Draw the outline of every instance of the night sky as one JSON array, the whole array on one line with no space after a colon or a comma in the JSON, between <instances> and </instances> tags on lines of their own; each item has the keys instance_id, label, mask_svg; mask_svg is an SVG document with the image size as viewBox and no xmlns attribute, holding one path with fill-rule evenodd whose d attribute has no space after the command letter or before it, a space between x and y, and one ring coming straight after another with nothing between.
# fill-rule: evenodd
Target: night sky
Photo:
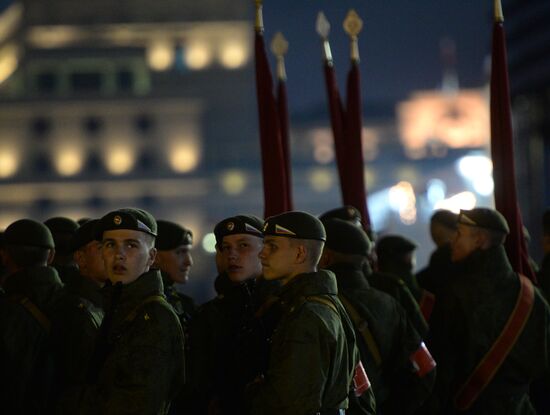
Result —
<instances>
[{"instance_id":1,"label":"night sky","mask_svg":"<svg viewBox=\"0 0 550 415\"><path fill-rule=\"evenodd\" d=\"M364 21L363 30L359 36L359 45L361 57L362 91L365 102L392 102L407 97L412 90L433 88L441 85L442 69L439 44L442 37L449 37L455 41L457 53L457 68L460 84L464 87L479 87L486 81L484 62L490 48L492 20L492 1L468 0L370 0L265 0L264 5L264 20L266 39L269 43L274 33L281 30L291 45L286 60L291 111L295 112L305 110L325 100L321 64L321 44L314 27L318 11L322 10L331 23L331 44L340 83L340 89L344 90L345 75L348 69L349 41L341 25L349 9L354 8Z\"/></svg>"}]
</instances>

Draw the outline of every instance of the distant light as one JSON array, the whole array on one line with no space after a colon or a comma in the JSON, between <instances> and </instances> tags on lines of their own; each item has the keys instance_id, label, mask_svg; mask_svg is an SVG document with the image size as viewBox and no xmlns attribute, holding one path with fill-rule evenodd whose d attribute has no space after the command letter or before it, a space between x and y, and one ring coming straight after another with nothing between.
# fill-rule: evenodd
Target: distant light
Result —
<instances>
[{"instance_id":1,"label":"distant light","mask_svg":"<svg viewBox=\"0 0 550 415\"><path fill-rule=\"evenodd\" d=\"M0 149L0 178L6 178L14 175L17 170L19 163L19 158L17 153L15 150L9 149L3 148L5 149Z\"/></svg>"},{"instance_id":2,"label":"distant light","mask_svg":"<svg viewBox=\"0 0 550 415\"><path fill-rule=\"evenodd\" d=\"M222 175L221 179L221 183L222 187L227 194L232 195L237 195L242 193L246 187L247 183L247 178L244 172L237 170L228 170Z\"/></svg>"},{"instance_id":3,"label":"distant light","mask_svg":"<svg viewBox=\"0 0 550 415\"><path fill-rule=\"evenodd\" d=\"M412 184L405 181L401 181L389 189L389 197L390 207L399 214L401 222L407 225L415 224L417 216L416 203L416 198Z\"/></svg>"},{"instance_id":4,"label":"distant light","mask_svg":"<svg viewBox=\"0 0 550 415\"><path fill-rule=\"evenodd\" d=\"M69 149L62 149L55 157L55 165L57 170L60 175L65 176L71 176L78 173L81 169L83 164L82 155L81 151L77 149Z\"/></svg>"},{"instance_id":5,"label":"distant light","mask_svg":"<svg viewBox=\"0 0 550 415\"><path fill-rule=\"evenodd\" d=\"M247 58L247 54L244 43L233 42L229 42L222 46L219 58L223 66L229 69L236 69L242 66L246 63Z\"/></svg>"},{"instance_id":6,"label":"distant light","mask_svg":"<svg viewBox=\"0 0 550 415\"><path fill-rule=\"evenodd\" d=\"M198 70L203 69L211 63L212 59L212 52L206 43L202 43L197 42L189 45L185 50L185 62L188 67L194 70Z\"/></svg>"},{"instance_id":7,"label":"distant light","mask_svg":"<svg viewBox=\"0 0 550 415\"><path fill-rule=\"evenodd\" d=\"M118 145L120 146L115 146L109 149L105 156L106 166L110 173L117 175L128 173L133 167L135 162L135 155L132 148L128 146L122 146Z\"/></svg>"},{"instance_id":8,"label":"distant light","mask_svg":"<svg viewBox=\"0 0 550 415\"><path fill-rule=\"evenodd\" d=\"M449 210L455 213L459 213L461 209L469 210L474 208L477 202L475 195L471 192L462 192L447 199L441 201L435 204L434 210L440 209L444 209Z\"/></svg>"},{"instance_id":9,"label":"distant light","mask_svg":"<svg viewBox=\"0 0 550 415\"><path fill-rule=\"evenodd\" d=\"M202 246L204 250L208 253L215 253L216 251L215 244L216 246L216 239L214 233L208 233L203 237L202 242Z\"/></svg>"},{"instance_id":10,"label":"distant light","mask_svg":"<svg viewBox=\"0 0 550 415\"><path fill-rule=\"evenodd\" d=\"M309 181L313 189L317 192L321 193L329 191L333 185L334 180L330 170L323 168L317 168L311 170L309 174Z\"/></svg>"},{"instance_id":11,"label":"distant light","mask_svg":"<svg viewBox=\"0 0 550 415\"><path fill-rule=\"evenodd\" d=\"M199 151L196 143L188 141L173 143L169 156L170 163L173 170L179 173L186 173L195 169L199 162Z\"/></svg>"},{"instance_id":12,"label":"distant light","mask_svg":"<svg viewBox=\"0 0 550 415\"><path fill-rule=\"evenodd\" d=\"M328 145L317 145L314 149L314 159L321 164L327 164L333 161L335 156L334 151L332 146Z\"/></svg>"},{"instance_id":13,"label":"distant light","mask_svg":"<svg viewBox=\"0 0 550 415\"><path fill-rule=\"evenodd\" d=\"M494 182L492 177L489 175L487 176L483 176L473 180L473 187L476 192L482 196L489 196L493 193L494 189Z\"/></svg>"},{"instance_id":14,"label":"distant light","mask_svg":"<svg viewBox=\"0 0 550 415\"><path fill-rule=\"evenodd\" d=\"M445 198L446 190L446 185L442 180L438 179L431 179L427 184L427 198L430 204L434 205L439 202Z\"/></svg>"},{"instance_id":15,"label":"distant light","mask_svg":"<svg viewBox=\"0 0 550 415\"><path fill-rule=\"evenodd\" d=\"M493 168L492 162L490 158L484 155L469 155L461 158L457 161L457 166L459 174L465 178L472 180L474 180L482 176L491 176Z\"/></svg>"},{"instance_id":16,"label":"distant light","mask_svg":"<svg viewBox=\"0 0 550 415\"><path fill-rule=\"evenodd\" d=\"M2 212L0 215L0 231L3 231L11 224L22 217L22 213L21 212L11 213L12 214Z\"/></svg>"},{"instance_id":17,"label":"distant light","mask_svg":"<svg viewBox=\"0 0 550 415\"><path fill-rule=\"evenodd\" d=\"M174 46L169 40L156 40L148 46L146 53L147 62L152 69L156 71L164 71L170 68L173 64L175 59L175 55Z\"/></svg>"},{"instance_id":18,"label":"distant light","mask_svg":"<svg viewBox=\"0 0 550 415\"><path fill-rule=\"evenodd\" d=\"M12 44L6 44L0 51L0 84L6 80L14 73L17 68L18 64L18 49L16 45Z\"/></svg>"}]
</instances>

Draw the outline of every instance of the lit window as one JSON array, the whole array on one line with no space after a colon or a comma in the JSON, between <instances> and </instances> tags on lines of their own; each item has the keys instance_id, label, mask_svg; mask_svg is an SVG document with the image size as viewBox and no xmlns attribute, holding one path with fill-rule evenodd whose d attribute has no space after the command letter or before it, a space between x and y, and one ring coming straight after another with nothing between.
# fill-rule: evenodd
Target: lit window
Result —
<instances>
[{"instance_id":1,"label":"lit window","mask_svg":"<svg viewBox=\"0 0 550 415\"><path fill-rule=\"evenodd\" d=\"M247 58L247 52L245 48L244 44L236 42L230 42L222 46L219 58L223 66L229 69L236 69L242 66L246 63Z\"/></svg>"},{"instance_id":2,"label":"lit window","mask_svg":"<svg viewBox=\"0 0 550 415\"><path fill-rule=\"evenodd\" d=\"M110 148L105 155L105 160L107 168L110 173L117 175L128 173L132 168L135 162L135 155L133 150L128 146L117 145Z\"/></svg>"},{"instance_id":3,"label":"lit window","mask_svg":"<svg viewBox=\"0 0 550 415\"><path fill-rule=\"evenodd\" d=\"M19 159L18 155L15 150L5 148L0 150L0 178L6 178L14 175L17 170L19 163Z\"/></svg>"},{"instance_id":4,"label":"lit window","mask_svg":"<svg viewBox=\"0 0 550 415\"><path fill-rule=\"evenodd\" d=\"M194 70L198 70L203 69L211 63L212 59L212 53L208 46L204 43L197 42L188 46L185 51L185 62L188 67Z\"/></svg>"},{"instance_id":5,"label":"lit window","mask_svg":"<svg viewBox=\"0 0 550 415\"><path fill-rule=\"evenodd\" d=\"M56 169L60 175L65 176L71 176L77 174L81 170L83 163L83 157L81 152L77 149L66 148L60 151L55 157L55 163Z\"/></svg>"},{"instance_id":6,"label":"lit window","mask_svg":"<svg viewBox=\"0 0 550 415\"><path fill-rule=\"evenodd\" d=\"M173 44L167 40L157 40L150 45L147 49L146 55L147 61L149 65L153 70L158 71L164 71L168 69L173 65L175 58L175 53Z\"/></svg>"}]
</instances>

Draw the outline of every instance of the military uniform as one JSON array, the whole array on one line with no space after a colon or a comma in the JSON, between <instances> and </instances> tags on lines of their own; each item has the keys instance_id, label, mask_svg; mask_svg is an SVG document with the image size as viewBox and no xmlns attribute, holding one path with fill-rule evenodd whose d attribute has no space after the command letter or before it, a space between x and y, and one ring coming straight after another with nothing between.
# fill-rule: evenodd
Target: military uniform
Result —
<instances>
[{"instance_id":1,"label":"military uniform","mask_svg":"<svg viewBox=\"0 0 550 415\"><path fill-rule=\"evenodd\" d=\"M436 295L441 291L448 282L451 277L453 271L453 267L451 261L451 244L445 244L435 250L431 255L427 266L416 274L416 279L420 287Z\"/></svg>"},{"instance_id":2,"label":"military uniform","mask_svg":"<svg viewBox=\"0 0 550 415\"><path fill-rule=\"evenodd\" d=\"M91 368L90 382L80 413L89 414L133 414L137 413L158 414L166 414L171 401L182 384L184 375L184 343L182 331L179 321L172 308L163 297L163 289L160 273L154 270L144 274L135 281L127 285L108 285L104 288L107 301L107 309Z\"/></svg>"},{"instance_id":3,"label":"military uniform","mask_svg":"<svg viewBox=\"0 0 550 415\"><path fill-rule=\"evenodd\" d=\"M435 304L431 325L430 348L438 364L438 375L434 392L425 412L431 414L450 414L458 412L456 408L460 401L458 393L495 343L516 306L521 283L512 268L501 243L488 248L475 250L463 258L454 257L457 275ZM525 326L519 332L516 343L509 343L511 348L485 388L475 387L480 394L463 413L472 414L535 414L528 395L530 382L549 370L550 310L539 291L535 288L532 308L527 316ZM477 208L471 211L462 211L461 216L466 214L467 225L496 230L503 235L508 232L504 219L495 211L482 208Z\"/></svg>"},{"instance_id":4,"label":"military uniform","mask_svg":"<svg viewBox=\"0 0 550 415\"><path fill-rule=\"evenodd\" d=\"M3 411L15 414L35 414L46 413L51 407L51 387L54 377L54 368L50 338L53 311L59 300L62 284L57 273L53 268L46 266L48 256L54 247L52 235L45 225L29 219L21 219L9 225L4 234L4 254L10 259L7 270L8 275L3 285L5 295L0 298L0 373L0 399Z\"/></svg>"},{"instance_id":5,"label":"military uniform","mask_svg":"<svg viewBox=\"0 0 550 415\"><path fill-rule=\"evenodd\" d=\"M63 289L63 299L55 309L55 323L52 328L52 336L57 372L55 385L56 389L56 413L74 414L77 409L83 388L86 382L87 370L94 350L96 339L104 314L102 306L103 301L99 285L91 280L82 276L76 270L72 273L65 273L65 285Z\"/></svg>"},{"instance_id":6,"label":"military uniform","mask_svg":"<svg viewBox=\"0 0 550 415\"><path fill-rule=\"evenodd\" d=\"M283 287L279 295L283 315L273 334L268 368L264 381L249 386L250 413L256 415L309 415L342 409L346 409L348 405L348 395L357 358L353 333L350 342L340 315L347 316L337 297L337 289L335 277L331 272L322 270L316 273L300 275ZM316 301L318 296L337 305L338 313L325 304Z\"/></svg>"},{"instance_id":7,"label":"military uniform","mask_svg":"<svg viewBox=\"0 0 550 415\"><path fill-rule=\"evenodd\" d=\"M430 394L435 380L435 369L421 375L414 369L411 357L420 347L423 340L411 324L404 310L391 296L370 287L364 278L360 267L349 264L339 263L328 268L335 273L338 283L339 297L343 299L343 303L347 310L348 302L355 309L372 335L372 344L366 344L364 337L354 323L356 336L362 359L370 379L379 412L385 414L409 414L414 412Z\"/></svg>"},{"instance_id":8,"label":"military uniform","mask_svg":"<svg viewBox=\"0 0 550 415\"><path fill-rule=\"evenodd\" d=\"M263 228L264 246L260 254L264 278L268 280L280 280L283 284L279 293L279 305L282 310L282 316L273 333L268 368L264 378L250 385L248 389L248 400L251 414L259 415L276 414L310 415L315 414L341 414L348 406L348 396L353 388L355 396L359 396L372 404L363 408L365 413L374 413L374 399L360 361L352 325L344 308L337 297L338 291L334 274L325 270L317 271L319 257L326 238L326 232L320 220L305 212L293 211L267 218Z\"/></svg>"},{"instance_id":9,"label":"military uniform","mask_svg":"<svg viewBox=\"0 0 550 415\"><path fill-rule=\"evenodd\" d=\"M178 316L184 332L188 331L191 320L195 314L197 309L197 306L192 298L178 291L177 290L174 283L167 274L161 271L162 281L163 281L164 293L169 304L171 305Z\"/></svg>"},{"instance_id":10,"label":"military uniform","mask_svg":"<svg viewBox=\"0 0 550 415\"><path fill-rule=\"evenodd\" d=\"M61 295L62 284L55 270L50 267L38 267L21 271L8 277L3 286L7 296L1 301L0 320L0 351L2 387L0 391L2 398L2 408L8 413L36 414L45 412L51 405L52 392L51 388L54 378L54 367L52 351L50 343L50 329L53 311Z\"/></svg>"},{"instance_id":11,"label":"military uniform","mask_svg":"<svg viewBox=\"0 0 550 415\"><path fill-rule=\"evenodd\" d=\"M418 304L403 280L398 277L391 274L386 274L378 272L374 272L366 275L366 278L368 282L372 287L388 294L397 300L406 312L413 326L422 338L426 337L428 333L428 326L419 308Z\"/></svg>"}]
</instances>

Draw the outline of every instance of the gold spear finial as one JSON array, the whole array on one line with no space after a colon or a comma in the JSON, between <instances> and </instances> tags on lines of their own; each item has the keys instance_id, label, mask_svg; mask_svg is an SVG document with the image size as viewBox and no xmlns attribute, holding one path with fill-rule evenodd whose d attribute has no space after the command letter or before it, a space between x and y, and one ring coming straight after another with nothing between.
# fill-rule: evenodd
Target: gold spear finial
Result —
<instances>
[{"instance_id":1,"label":"gold spear finial","mask_svg":"<svg viewBox=\"0 0 550 415\"><path fill-rule=\"evenodd\" d=\"M328 38L330 31L330 24L326 17L321 10L318 14L316 24L316 30L323 42L323 52L325 61L332 64L332 57L330 45Z\"/></svg>"},{"instance_id":2,"label":"gold spear finial","mask_svg":"<svg viewBox=\"0 0 550 415\"><path fill-rule=\"evenodd\" d=\"M363 23L361 19L355 10L351 9L348 13L344 21L343 26L346 33L350 36L351 42L351 49L350 54L352 61L359 62L358 36L362 29Z\"/></svg>"},{"instance_id":3,"label":"gold spear finial","mask_svg":"<svg viewBox=\"0 0 550 415\"><path fill-rule=\"evenodd\" d=\"M263 14L262 10L263 4L263 0L254 0L255 2L256 9L255 20L255 30L259 33L263 33L264 28L263 21Z\"/></svg>"},{"instance_id":4,"label":"gold spear finial","mask_svg":"<svg viewBox=\"0 0 550 415\"><path fill-rule=\"evenodd\" d=\"M500 23L504 22L503 10L502 7L501 0L494 0L494 16L495 22Z\"/></svg>"},{"instance_id":5,"label":"gold spear finial","mask_svg":"<svg viewBox=\"0 0 550 415\"><path fill-rule=\"evenodd\" d=\"M277 59L277 75L278 79L282 80L286 80L286 74L284 57L288 50L288 42L284 36L281 32L277 32L273 38L271 44L271 50Z\"/></svg>"}]
</instances>

